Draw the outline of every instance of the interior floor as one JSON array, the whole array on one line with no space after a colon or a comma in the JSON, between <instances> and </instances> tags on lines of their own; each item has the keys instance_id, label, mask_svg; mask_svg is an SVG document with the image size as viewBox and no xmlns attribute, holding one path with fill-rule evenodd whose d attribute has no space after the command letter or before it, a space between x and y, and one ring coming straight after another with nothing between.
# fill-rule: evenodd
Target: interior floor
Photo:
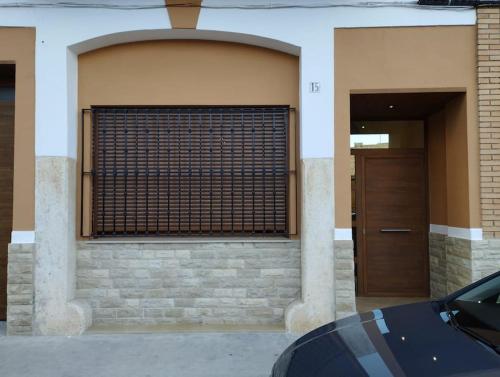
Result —
<instances>
[{"instance_id":1,"label":"interior floor","mask_svg":"<svg viewBox=\"0 0 500 377\"><path fill-rule=\"evenodd\" d=\"M427 301L431 299L427 297L356 297L356 303L357 311L361 313L364 312L368 312L377 309L393 306L409 304L413 303Z\"/></svg>"}]
</instances>

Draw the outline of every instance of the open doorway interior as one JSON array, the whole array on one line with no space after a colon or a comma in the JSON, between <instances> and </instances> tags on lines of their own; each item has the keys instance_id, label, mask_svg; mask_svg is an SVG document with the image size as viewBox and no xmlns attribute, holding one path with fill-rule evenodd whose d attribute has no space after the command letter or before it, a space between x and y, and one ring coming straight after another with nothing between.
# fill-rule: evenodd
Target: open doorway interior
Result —
<instances>
[{"instance_id":1,"label":"open doorway interior","mask_svg":"<svg viewBox=\"0 0 500 377\"><path fill-rule=\"evenodd\" d=\"M351 198L355 264L356 288L358 310L362 310L427 299L430 294L429 239L430 210L429 197L429 162L436 163L436 155L429 156L428 143L429 133L435 133L437 125L429 121L433 115L439 113L459 96L465 94L445 92L424 93L351 94ZM439 148L445 157L446 136ZM434 173L446 175L446 171ZM443 129L447 126L443 119Z\"/></svg>"},{"instance_id":2,"label":"open doorway interior","mask_svg":"<svg viewBox=\"0 0 500 377\"><path fill-rule=\"evenodd\" d=\"M13 183L14 136L14 120L15 98L15 64L0 64L0 321L6 320L7 302L7 258L12 228Z\"/></svg>"}]
</instances>

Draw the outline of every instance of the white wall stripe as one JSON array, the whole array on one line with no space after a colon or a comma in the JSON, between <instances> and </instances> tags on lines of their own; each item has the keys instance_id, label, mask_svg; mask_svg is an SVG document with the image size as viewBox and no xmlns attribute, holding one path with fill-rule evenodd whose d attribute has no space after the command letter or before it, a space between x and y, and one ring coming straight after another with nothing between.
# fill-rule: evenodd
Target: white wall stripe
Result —
<instances>
[{"instance_id":1,"label":"white wall stripe","mask_svg":"<svg viewBox=\"0 0 500 377\"><path fill-rule=\"evenodd\" d=\"M336 228L335 230L334 237L335 235L335 240L352 240L352 229L350 228Z\"/></svg>"},{"instance_id":2,"label":"white wall stripe","mask_svg":"<svg viewBox=\"0 0 500 377\"><path fill-rule=\"evenodd\" d=\"M430 224L429 232L439 234L446 235L450 237L463 239L470 240L483 240L482 228L467 228L451 227L444 225ZM352 228L335 228L335 240L352 240Z\"/></svg>"},{"instance_id":3,"label":"white wall stripe","mask_svg":"<svg viewBox=\"0 0 500 377\"><path fill-rule=\"evenodd\" d=\"M429 228L430 233L434 233L444 235L448 235L448 226L444 225L442 225L430 224L430 230Z\"/></svg>"},{"instance_id":4,"label":"white wall stripe","mask_svg":"<svg viewBox=\"0 0 500 377\"><path fill-rule=\"evenodd\" d=\"M483 238L482 233L482 229L478 228L466 228L448 227L448 235L449 237L466 239L469 240L482 240Z\"/></svg>"},{"instance_id":5,"label":"white wall stripe","mask_svg":"<svg viewBox=\"0 0 500 377\"><path fill-rule=\"evenodd\" d=\"M470 240L483 240L483 232L481 228L467 228L451 227L443 225L430 224L430 230L429 228L430 233L435 233L450 236L448 237Z\"/></svg>"},{"instance_id":6,"label":"white wall stripe","mask_svg":"<svg viewBox=\"0 0 500 377\"><path fill-rule=\"evenodd\" d=\"M11 234L11 243L14 244L28 244L35 243L35 232L33 231L12 231Z\"/></svg>"}]
</instances>

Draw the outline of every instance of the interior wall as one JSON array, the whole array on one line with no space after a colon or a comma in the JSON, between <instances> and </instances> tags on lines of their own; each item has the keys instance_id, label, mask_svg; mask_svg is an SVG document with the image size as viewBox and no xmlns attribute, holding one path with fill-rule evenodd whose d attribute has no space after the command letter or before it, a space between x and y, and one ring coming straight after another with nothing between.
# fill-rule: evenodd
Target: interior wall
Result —
<instances>
[{"instance_id":1,"label":"interior wall","mask_svg":"<svg viewBox=\"0 0 500 377\"><path fill-rule=\"evenodd\" d=\"M356 127L356 134L389 134L389 148L422 148L424 145L424 126L423 121L418 120L416 121L408 120L410 121L376 121L352 122ZM361 126L365 126L364 130Z\"/></svg>"},{"instance_id":2,"label":"interior wall","mask_svg":"<svg viewBox=\"0 0 500 377\"><path fill-rule=\"evenodd\" d=\"M453 173L462 176L467 176L468 191L466 201L470 203L468 220L463 223L463 227L480 227L479 190L479 165L477 119L476 58L475 44L476 40L476 31L474 26L445 26L439 27L371 28L335 29L335 188L336 228L351 228L350 200L346 200L350 194L350 171L349 167L350 151L349 147L350 115L349 96L354 93L413 92L440 91L463 91L467 93L465 104L467 125L465 143L460 151L462 158L465 154L469 164L457 166L464 171Z\"/></svg>"},{"instance_id":3,"label":"interior wall","mask_svg":"<svg viewBox=\"0 0 500 377\"><path fill-rule=\"evenodd\" d=\"M16 89L15 102L14 126L15 130L14 149L13 205L13 212L12 229L20 231L34 231L34 206L35 156L34 152L35 106L35 28L0 28L0 63L16 64L16 74L15 85Z\"/></svg>"},{"instance_id":4,"label":"interior wall","mask_svg":"<svg viewBox=\"0 0 500 377\"><path fill-rule=\"evenodd\" d=\"M187 40L165 40L132 43L112 46L96 50L80 55L78 59L78 98L79 110L96 105L243 105L287 105L298 110L299 106L299 57L269 49L247 45L223 42ZM84 191L84 226L88 231L90 216L90 187ZM90 133L86 133L86 166L90 167ZM297 177L299 173L297 164L297 172L291 176L291 187L297 189ZM294 213L301 206L294 202L290 202L290 213ZM291 148L291 160L299 155L295 148ZM291 124L299 117L292 111ZM297 146L299 142L298 136L290 141ZM78 212L77 219L79 231L80 217ZM301 224L296 217L295 222Z\"/></svg>"}]
</instances>

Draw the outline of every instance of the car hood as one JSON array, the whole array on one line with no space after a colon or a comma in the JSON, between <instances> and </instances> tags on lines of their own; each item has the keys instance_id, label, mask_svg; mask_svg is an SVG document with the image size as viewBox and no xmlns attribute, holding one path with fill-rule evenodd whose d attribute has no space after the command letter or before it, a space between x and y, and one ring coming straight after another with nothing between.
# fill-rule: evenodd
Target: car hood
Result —
<instances>
[{"instance_id":1,"label":"car hood","mask_svg":"<svg viewBox=\"0 0 500 377\"><path fill-rule=\"evenodd\" d=\"M388 308L357 315L328 324L315 330L296 341L283 353L275 365L272 377L396 376L500 376L500 356L490 349L450 325L446 314L438 302L425 302Z\"/></svg>"}]
</instances>

